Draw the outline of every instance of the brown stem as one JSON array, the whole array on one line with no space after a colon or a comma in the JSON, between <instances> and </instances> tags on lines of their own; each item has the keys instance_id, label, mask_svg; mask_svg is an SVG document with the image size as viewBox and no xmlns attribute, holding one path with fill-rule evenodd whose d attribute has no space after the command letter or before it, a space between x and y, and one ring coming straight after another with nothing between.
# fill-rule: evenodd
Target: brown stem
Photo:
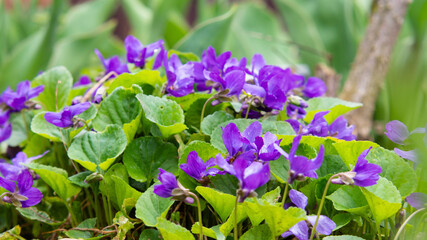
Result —
<instances>
[{"instance_id":1,"label":"brown stem","mask_svg":"<svg viewBox=\"0 0 427 240\"><path fill-rule=\"evenodd\" d=\"M369 138L373 123L372 119L375 108L376 100L385 78L387 72L392 51L405 17L408 5L410 1L406 0L378 0L372 14L363 40L359 47L356 57L351 69L347 80L339 97L345 100L363 103L363 107L348 114L349 123L355 124L359 138L365 139Z\"/></svg>"},{"instance_id":2,"label":"brown stem","mask_svg":"<svg viewBox=\"0 0 427 240\"><path fill-rule=\"evenodd\" d=\"M116 77L119 75L115 72L110 72L101 79L93 86L89 89L89 90L84 96L81 100L80 102L83 103L83 102L87 102L92 95L96 90L97 89L112 76L114 75Z\"/></svg>"}]
</instances>

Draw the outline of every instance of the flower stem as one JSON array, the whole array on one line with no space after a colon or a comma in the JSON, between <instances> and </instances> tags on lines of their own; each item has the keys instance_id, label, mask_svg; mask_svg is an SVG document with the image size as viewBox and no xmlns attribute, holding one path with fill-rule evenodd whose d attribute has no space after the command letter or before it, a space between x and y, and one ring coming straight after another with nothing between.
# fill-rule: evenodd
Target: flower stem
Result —
<instances>
[{"instance_id":1,"label":"flower stem","mask_svg":"<svg viewBox=\"0 0 427 240\"><path fill-rule=\"evenodd\" d=\"M237 215L238 199L238 195L236 194L235 208L234 211L234 240L238 240L238 232L237 219Z\"/></svg>"},{"instance_id":2,"label":"flower stem","mask_svg":"<svg viewBox=\"0 0 427 240\"><path fill-rule=\"evenodd\" d=\"M395 237L394 236L394 240L398 240L399 236L404 229L405 226L410 220L412 218L418 213L424 210L426 210L426 208L423 208L419 209L410 215L405 221L399 229Z\"/></svg>"},{"instance_id":3,"label":"flower stem","mask_svg":"<svg viewBox=\"0 0 427 240\"><path fill-rule=\"evenodd\" d=\"M315 223L312 230L310 237L310 240L313 240L314 236L316 232L316 228L318 223L321 212L325 201L326 194L332 179L338 176L336 175L334 175L330 177L325 187L321 200L318 211Z\"/></svg>"},{"instance_id":4,"label":"flower stem","mask_svg":"<svg viewBox=\"0 0 427 240\"><path fill-rule=\"evenodd\" d=\"M248 105L247 111L245 117L245 119L247 119L249 115L250 109L253 102L253 98L252 98Z\"/></svg>"},{"instance_id":5,"label":"flower stem","mask_svg":"<svg viewBox=\"0 0 427 240\"><path fill-rule=\"evenodd\" d=\"M197 203L198 211L199 225L200 227L199 240L203 240L203 231L202 216L201 207L199 199L194 193L190 192L189 191L189 195L195 199Z\"/></svg>"},{"instance_id":6,"label":"flower stem","mask_svg":"<svg viewBox=\"0 0 427 240\"><path fill-rule=\"evenodd\" d=\"M289 183L287 180L286 184L285 189L282 200L282 201L281 205L282 209L285 203L286 198L288 193L289 187Z\"/></svg>"},{"instance_id":7,"label":"flower stem","mask_svg":"<svg viewBox=\"0 0 427 240\"><path fill-rule=\"evenodd\" d=\"M205 110L207 106L208 103L213 100L216 96L214 95L212 96L208 99L206 101L202 109L200 123L200 127L201 125L201 124L203 120L205 112ZM200 132L202 133L201 126L200 128Z\"/></svg>"}]
</instances>

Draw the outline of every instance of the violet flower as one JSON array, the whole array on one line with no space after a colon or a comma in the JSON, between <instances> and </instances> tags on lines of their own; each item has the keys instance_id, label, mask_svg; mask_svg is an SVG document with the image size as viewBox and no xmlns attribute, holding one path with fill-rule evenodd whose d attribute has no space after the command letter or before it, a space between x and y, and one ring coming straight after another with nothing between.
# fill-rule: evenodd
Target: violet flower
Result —
<instances>
[{"instance_id":1,"label":"violet flower","mask_svg":"<svg viewBox=\"0 0 427 240\"><path fill-rule=\"evenodd\" d=\"M26 154L24 152L20 152L11 160L11 164L4 162L0 162L0 174L4 177L8 179L13 181L17 181L18 180L18 176L24 171L32 171L27 169L24 165L41 158L49 152L50 151L45 151L45 152L39 155L32 157L28 158Z\"/></svg>"},{"instance_id":2,"label":"violet flower","mask_svg":"<svg viewBox=\"0 0 427 240\"><path fill-rule=\"evenodd\" d=\"M325 94L327 88L325 84L321 79L314 77L309 77L306 82L303 90L302 91L303 95L308 98L312 98L319 97Z\"/></svg>"},{"instance_id":3,"label":"violet flower","mask_svg":"<svg viewBox=\"0 0 427 240\"><path fill-rule=\"evenodd\" d=\"M307 216L307 220L300 221L288 230L281 235L284 238L293 235L300 240L308 240L310 235L311 228L308 226L314 226L316 221L317 216L313 215L311 216ZM308 202L308 198L302 193L298 191L291 189L289 192L289 196L291 200L291 203L284 204L284 208L287 209L292 206L296 206L297 207L305 210ZM336 224L330 219L326 216L320 214L318 224L316 228L317 233L325 235L330 235L335 228L336 228Z\"/></svg>"},{"instance_id":4,"label":"violet flower","mask_svg":"<svg viewBox=\"0 0 427 240\"><path fill-rule=\"evenodd\" d=\"M204 80L203 72L203 68L202 64L195 62L187 62L186 64L182 64L177 55L172 54L169 61L166 52L164 52L165 56L163 57L164 65L168 82L166 88L169 93L175 97L179 97L187 95L194 92L194 85L196 81Z\"/></svg>"},{"instance_id":5,"label":"violet flower","mask_svg":"<svg viewBox=\"0 0 427 240\"><path fill-rule=\"evenodd\" d=\"M88 109L91 105L91 103L87 102L83 103L82 103L67 107L63 107L65 108L60 112L56 113L57 112L46 112L44 116L46 121L56 126L61 128L74 127L81 127L80 122L81 124L81 120L76 117L78 115L82 113Z\"/></svg>"},{"instance_id":6,"label":"violet flower","mask_svg":"<svg viewBox=\"0 0 427 240\"><path fill-rule=\"evenodd\" d=\"M353 134L354 126L355 125L348 126L348 122L342 115L333 121L329 127L329 136L348 141L356 140L356 136Z\"/></svg>"},{"instance_id":7,"label":"violet flower","mask_svg":"<svg viewBox=\"0 0 427 240\"><path fill-rule=\"evenodd\" d=\"M81 87L86 86L92 83L89 77L90 76L84 75L82 75L79 79L73 86L73 88Z\"/></svg>"},{"instance_id":8,"label":"violet flower","mask_svg":"<svg viewBox=\"0 0 427 240\"><path fill-rule=\"evenodd\" d=\"M133 63L136 67L143 68L144 68L146 60L146 59L153 56L155 52L159 50L159 51L163 49L163 47L164 41L162 40L157 41L146 46L143 45L138 39L131 35L128 35L125 40L125 47L127 54L127 60L129 63ZM163 57L160 53L157 57Z\"/></svg>"},{"instance_id":9,"label":"violet flower","mask_svg":"<svg viewBox=\"0 0 427 240\"><path fill-rule=\"evenodd\" d=\"M381 167L377 165L372 163L368 163L368 162L365 158L368 154L372 147L363 151L359 156L356 164L352 170L348 172L340 173L337 174L338 178L332 179L331 182L335 184L339 184L354 185L362 187L366 187L371 186L376 184L379 179L379 175L382 171Z\"/></svg>"},{"instance_id":10,"label":"violet flower","mask_svg":"<svg viewBox=\"0 0 427 240\"><path fill-rule=\"evenodd\" d=\"M159 172L158 178L161 183L160 185L155 185L154 188L153 192L157 195L161 197L166 198L172 197L172 199L187 202L185 203L191 204L194 202L194 198L189 197L189 190L185 188L177 181L175 176L171 173L159 168L160 174Z\"/></svg>"},{"instance_id":11,"label":"violet flower","mask_svg":"<svg viewBox=\"0 0 427 240\"><path fill-rule=\"evenodd\" d=\"M277 140L277 136L269 132L266 132L263 137L257 136L255 139L255 143L257 151L258 159L262 161L269 161L276 160L281 156L280 152L276 149L276 144L278 147L279 143L280 145L281 139Z\"/></svg>"},{"instance_id":12,"label":"violet flower","mask_svg":"<svg viewBox=\"0 0 427 240\"><path fill-rule=\"evenodd\" d=\"M16 93L15 91L14 93L10 88L8 88L3 92L2 97L2 101L13 111L20 111L23 109L28 108L32 105L29 101L30 99L38 96L44 90L44 86L43 85L32 88L31 87L30 81L26 80L18 84Z\"/></svg>"},{"instance_id":13,"label":"violet flower","mask_svg":"<svg viewBox=\"0 0 427 240\"><path fill-rule=\"evenodd\" d=\"M418 209L424 208L427 207L427 194L422 193L418 192L417 192L410 194L406 199L406 200L413 208Z\"/></svg>"},{"instance_id":14,"label":"violet flower","mask_svg":"<svg viewBox=\"0 0 427 240\"><path fill-rule=\"evenodd\" d=\"M288 159L290 163L290 167L288 183L291 184L296 180L303 181L307 177L313 178L317 178L317 173L315 172L321 165L323 161L324 153L324 147L325 146L321 145L317 156L313 161L303 156L297 156L295 155L302 136L298 134L293 140L292 146L290 151L288 155L282 148L277 145L275 146L278 151L287 159Z\"/></svg>"},{"instance_id":15,"label":"violet flower","mask_svg":"<svg viewBox=\"0 0 427 240\"><path fill-rule=\"evenodd\" d=\"M114 56L110 58L106 59L105 59L98 49L95 49L95 53L98 57L104 66L105 70L105 75L106 75L111 72L114 72L119 75L123 73L128 73L129 71L126 63L122 62L118 56Z\"/></svg>"},{"instance_id":16,"label":"violet flower","mask_svg":"<svg viewBox=\"0 0 427 240\"><path fill-rule=\"evenodd\" d=\"M207 176L214 176L217 174L222 174L219 169L215 168L210 168L216 165L216 159L212 158L205 162L199 157L196 151L193 151L188 154L187 161L187 163L181 164L180 167L183 171L193 178L195 179L203 185L207 185L210 181L209 177Z\"/></svg>"},{"instance_id":17,"label":"violet flower","mask_svg":"<svg viewBox=\"0 0 427 240\"><path fill-rule=\"evenodd\" d=\"M31 174L27 171L23 171L17 178L17 182L4 178L0 177L0 186L9 191L1 195L3 202L11 203L17 207L21 207L25 208L30 207L36 205L40 202L43 197L42 193L36 188L32 187L33 181Z\"/></svg>"},{"instance_id":18,"label":"violet flower","mask_svg":"<svg viewBox=\"0 0 427 240\"><path fill-rule=\"evenodd\" d=\"M268 162L264 163L249 160L242 155L238 157L232 164L229 164L219 153L216 157L219 168L220 166L226 172L234 176L238 179L239 183L239 188L237 192L237 197L239 197L239 202L243 202L247 197L256 197L257 195L255 191L256 189L265 184L270 180L270 170Z\"/></svg>"},{"instance_id":19,"label":"violet flower","mask_svg":"<svg viewBox=\"0 0 427 240\"><path fill-rule=\"evenodd\" d=\"M397 144L401 145L405 145L407 144L403 142L410 136L409 131L405 124L397 120L389 121L386 125L386 130L385 135L392 141Z\"/></svg>"},{"instance_id":20,"label":"violet flower","mask_svg":"<svg viewBox=\"0 0 427 240\"><path fill-rule=\"evenodd\" d=\"M0 124L0 143L10 138L10 137L12 133L12 127L11 123L7 122L3 124Z\"/></svg>"},{"instance_id":21,"label":"violet flower","mask_svg":"<svg viewBox=\"0 0 427 240\"><path fill-rule=\"evenodd\" d=\"M9 121L9 111L5 111L0 109L0 143L10 138L12 131L12 127L11 123L7 122Z\"/></svg>"}]
</instances>

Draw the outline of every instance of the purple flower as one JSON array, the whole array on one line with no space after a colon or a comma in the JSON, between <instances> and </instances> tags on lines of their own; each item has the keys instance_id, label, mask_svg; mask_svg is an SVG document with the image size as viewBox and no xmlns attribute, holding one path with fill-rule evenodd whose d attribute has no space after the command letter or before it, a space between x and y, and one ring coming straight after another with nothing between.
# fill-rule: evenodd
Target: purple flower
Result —
<instances>
[{"instance_id":1,"label":"purple flower","mask_svg":"<svg viewBox=\"0 0 427 240\"><path fill-rule=\"evenodd\" d=\"M280 152L276 149L276 145L280 145L281 139L277 140L277 139L276 135L270 133L270 132L266 132L263 137L257 136L255 139L255 143L259 160L264 161L269 161L276 160L281 156Z\"/></svg>"},{"instance_id":2,"label":"purple flower","mask_svg":"<svg viewBox=\"0 0 427 240\"><path fill-rule=\"evenodd\" d=\"M408 129L405 124L397 120L389 121L386 125L386 130L385 135L392 141L397 144L401 145L405 145L404 141L409 137L409 133Z\"/></svg>"},{"instance_id":3,"label":"purple flower","mask_svg":"<svg viewBox=\"0 0 427 240\"><path fill-rule=\"evenodd\" d=\"M22 208L30 207L36 205L40 202L43 197L42 193L36 188L32 187L33 181L31 174L27 171L23 171L17 178L17 182L4 178L0 177L0 186L9 191L1 195L4 202L11 203L18 207L24 207Z\"/></svg>"},{"instance_id":4,"label":"purple flower","mask_svg":"<svg viewBox=\"0 0 427 240\"><path fill-rule=\"evenodd\" d=\"M5 111L1 109L0 110L0 125L2 125L6 124L9 120L10 115L9 111Z\"/></svg>"},{"instance_id":5,"label":"purple flower","mask_svg":"<svg viewBox=\"0 0 427 240\"><path fill-rule=\"evenodd\" d=\"M10 138L12 131L12 127L11 123L7 122L3 123L5 124L0 124L0 143Z\"/></svg>"},{"instance_id":6,"label":"purple flower","mask_svg":"<svg viewBox=\"0 0 427 240\"><path fill-rule=\"evenodd\" d=\"M98 49L95 49L95 52L98 57L103 64L105 69L105 75L111 72L114 72L119 75L123 73L128 73L129 71L126 63L122 62L118 56L114 56L110 58L106 59L105 59Z\"/></svg>"},{"instance_id":7,"label":"purple flower","mask_svg":"<svg viewBox=\"0 0 427 240\"><path fill-rule=\"evenodd\" d=\"M305 117L306 113L305 108L309 107L308 106L308 105L304 100L299 97L293 95L289 97L289 101L286 108L287 114L291 119L301 119Z\"/></svg>"},{"instance_id":8,"label":"purple flower","mask_svg":"<svg viewBox=\"0 0 427 240\"><path fill-rule=\"evenodd\" d=\"M356 136L354 134L353 136L354 125L348 126L347 120L342 116L339 116L329 127L329 136L348 141L356 140Z\"/></svg>"},{"instance_id":9,"label":"purple flower","mask_svg":"<svg viewBox=\"0 0 427 240\"><path fill-rule=\"evenodd\" d=\"M26 154L24 152L20 152L11 160L12 164L11 164L4 162L0 162L0 174L4 177L8 179L13 181L17 181L18 180L18 176L24 171L25 171L29 170L23 165L29 163L40 158L41 158L49 152L50 151L45 151L44 153L33 157L28 158Z\"/></svg>"},{"instance_id":10,"label":"purple flower","mask_svg":"<svg viewBox=\"0 0 427 240\"><path fill-rule=\"evenodd\" d=\"M172 54L168 62L167 53L165 52L164 62L164 66L166 71L166 75L168 80L167 86L167 90L172 96L179 97L187 95L194 91L194 85L196 81L204 80L203 72L203 68L202 64L195 62L188 62L183 65L176 54Z\"/></svg>"},{"instance_id":11,"label":"purple flower","mask_svg":"<svg viewBox=\"0 0 427 240\"><path fill-rule=\"evenodd\" d=\"M44 117L46 121L56 126L61 128L65 128L69 127L76 126L80 123L79 119L77 119L74 117L82 113L88 109L91 105L91 103L85 102L86 103L82 103L67 107L63 107L65 108L60 112L56 113L57 112L46 112Z\"/></svg>"},{"instance_id":12,"label":"purple flower","mask_svg":"<svg viewBox=\"0 0 427 240\"><path fill-rule=\"evenodd\" d=\"M208 177L209 176L214 176L217 174L221 174L221 173L218 169L214 168L209 168L216 165L216 159L212 158L206 162L203 161L198 155L196 151L191 151L188 155L186 164L181 164L180 167L184 172L204 185L207 185L210 181Z\"/></svg>"},{"instance_id":13,"label":"purple flower","mask_svg":"<svg viewBox=\"0 0 427 240\"><path fill-rule=\"evenodd\" d=\"M406 198L406 200L413 208L418 209L425 208L427 204L427 195L423 193L418 192L414 192L416 193L413 193Z\"/></svg>"},{"instance_id":14,"label":"purple flower","mask_svg":"<svg viewBox=\"0 0 427 240\"><path fill-rule=\"evenodd\" d=\"M9 88L4 91L2 95L2 101L13 111L19 111L23 109L28 108L28 103L27 103L30 99L38 96L44 90L44 86L43 85L32 88L30 87L30 83L27 79L26 81L19 83L17 87L17 90L18 91L14 92Z\"/></svg>"},{"instance_id":15,"label":"purple flower","mask_svg":"<svg viewBox=\"0 0 427 240\"><path fill-rule=\"evenodd\" d=\"M153 56L157 49L158 51L163 50L163 47L164 41L162 40L155 42L144 47L143 45L138 39L131 35L130 35L126 37L125 42L125 48L127 52L127 60L129 63L133 63L136 67L143 68L144 68L146 59ZM160 53L157 57L163 57Z\"/></svg>"},{"instance_id":16,"label":"purple flower","mask_svg":"<svg viewBox=\"0 0 427 240\"><path fill-rule=\"evenodd\" d=\"M300 181L305 180L305 177L317 178L317 173L315 172L321 165L323 161L324 153L324 147L325 146L321 145L317 156L313 161L303 156L297 156L295 155L302 136L298 134L293 140L292 146L288 155L285 151L276 145L276 149L287 159L289 160L290 164L289 178L288 181L291 185L296 179Z\"/></svg>"},{"instance_id":17,"label":"purple flower","mask_svg":"<svg viewBox=\"0 0 427 240\"><path fill-rule=\"evenodd\" d=\"M87 75L83 75L78 79L80 80L76 82L73 86L74 88L79 87L85 86L90 84L92 83L90 79Z\"/></svg>"},{"instance_id":18,"label":"purple flower","mask_svg":"<svg viewBox=\"0 0 427 240\"><path fill-rule=\"evenodd\" d=\"M256 194L255 190L269 181L270 177L270 169L268 163L263 163L249 160L242 155L241 155L230 165L219 153L216 157L219 168L220 166L226 172L234 176L238 179L239 183L239 190L237 191L237 195L239 198L239 202L243 202L247 197L256 197Z\"/></svg>"},{"instance_id":19,"label":"purple flower","mask_svg":"<svg viewBox=\"0 0 427 240\"><path fill-rule=\"evenodd\" d=\"M306 82L303 90L302 91L303 95L308 98L320 97L320 96L324 95L327 89L326 85L325 84L321 79L314 77L309 77Z\"/></svg>"},{"instance_id":20,"label":"purple flower","mask_svg":"<svg viewBox=\"0 0 427 240\"><path fill-rule=\"evenodd\" d=\"M154 188L153 192L157 195L161 197L166 198L172 197L172 199L186 202L187 203L191 204L195 201L194 200L193 198L189 197L189 190L184 188L176 179L176 177L171 173L159 168L160 174L159 172L158 178L161 183L160 185L155 185Z\"/></svg>"},{"instance_id":21,"label":"purple flower","mask_svg":"<svg viewBox=\"0 0 427 240\"><path fill-rule=\"evenodd\" d=\"M351 171L337 174L338 178L332 179L332 183L336 184L357 185L355 186L366 187L371 186L376 184L379 178L379 175L382 171L381 167L377 165L372 163L368 163L368 162L365 158L369 152L373 148L371 147L363 151L359 156L357 162L355 166Z\"/></svg>"},{"instance_id":22,"label":"purple flower","mask_svg":"<svg viewBox=\"0 0 427 240\"><path fill-rule=\"evenodd\" d=\"M232 54L230 51L225 52L217 56L216 53L215 49L211 46L209 46L208 49L203 52L201 58L201 62L206 70L214 72L220 72L221 74L224 72L224 68L227 62L230 58Z\"/></svg>"},{"instance_id":23,"label":"purple flower","mask_svg":"<svg viewBox=\"0 0 427 240\"><path fill-rule=\"evenodd\" d=\"M300 240L308 240L311 229L309 226L314 226L317 216L307 216L307 221L301 221L296 224L287 231L280 235L284 238L293 235ZM304 210L307 205L307 197L302 193L293 189L289 191L289 195L291 202L284 205L285 210L286 209L292 206L295 206ZM320 215L317 227L316 226L316 231L321 234L326 235L330 235L335 228L336 228L336 224L330 219L326 216Z\"/></svg>"},{"instance_id":24,"label":"purple flower","mask_svg":"<svg viewBox=\"0 0 427 240\"><path fill-rule=\"evenodd\" d=\"M418 155L416 150L412 150L406 151L396 148L394 148L394 152L399 156L403 158L411 161L416 163L418 160Z\"/></svg>"}]
</instances>

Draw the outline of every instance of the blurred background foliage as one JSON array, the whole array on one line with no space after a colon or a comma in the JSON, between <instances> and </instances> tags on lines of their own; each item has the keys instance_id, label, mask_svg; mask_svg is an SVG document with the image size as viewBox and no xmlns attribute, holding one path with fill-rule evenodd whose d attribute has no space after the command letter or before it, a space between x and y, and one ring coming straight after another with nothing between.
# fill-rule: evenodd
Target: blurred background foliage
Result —
<instances>
[{"instance_id":1,"label":"blurred background foliage","mask_svg":"<svg viewBox=\"0 0 427 240\"><path fill-rule=\"evenodd\" d=\"M72 72L75 78L94 69L101 70L101 65L93 51L97 47L106 57L116 54L124 56L123 39L129 34L133 34L145 44L161 39L165 40L167 47L185 52L189 51L199 54L211 44L220 52L229 50L233 52L233 56L250 58L255 53L262 53L269 64L292 67L303 73L314 75L314 71L319 62L328 65L341 76L341 87L345 81L364 33L373 5L372 0L260 0L256 1L210 0L71 0L9 0L3 1L0 8L0 92L8 86L14 87L20 81L33 78L40 72L54 66L64 65ZM378 141L392 148L392 143L383 138L382 134L385 123L395 119L403 121L411 129L423 126L427 121L427 0L414 0L410 6L405 22L394 50L386 80L377 103L375 118L378 126L373 130Z\"/></svg>"}]
</instances>

